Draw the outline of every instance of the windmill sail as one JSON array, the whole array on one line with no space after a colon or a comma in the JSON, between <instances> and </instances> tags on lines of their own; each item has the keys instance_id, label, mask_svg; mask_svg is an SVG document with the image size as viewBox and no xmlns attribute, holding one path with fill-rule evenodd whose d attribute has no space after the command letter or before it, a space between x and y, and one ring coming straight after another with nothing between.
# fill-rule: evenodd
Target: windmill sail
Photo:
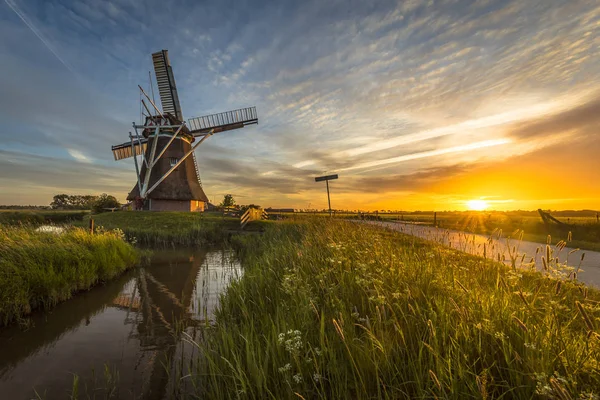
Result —
<instances>
[{"instance_id":1,"label":"windmill sail","mask_svg":"<svg viewBox=\"0 0 600 400\"><path fill-rule=\"evenodd\" d=\"M192 134L199 135L206 133L212 130L215 133L234 129L243 128L244 126L258 123L256 107L248 107L244 108L200 117L192 118L188 120L188 126Z\"/></svg>"},{"instance_id":2,"label":"windmill sail","mask_svg":"<svg viewBox=\"0 0 600 400\"><path fill-rule=\"evenodd\" d=\"M157 83L159 93L161 101L163 113L169 113L182 122L183 118L180 105L173 73L168 56L168 50L162 50L159 52L153 53L152 56Z\"/></svg>"},{"instance_id":3,"label":"windmill sail","mask_svg":"<svg viewBox=\"0 0 600 400\"><path fill-rule=\"evenodd\" d=\"M112 146L112 150L115 160L119 160L131 157L134 155L134 150L136 156L142 155L145 153L147 146L147 139L143 138L140 142L135 141L133 148L131 142L126 142L118 145Z\"/></svg>"}]
</instances>

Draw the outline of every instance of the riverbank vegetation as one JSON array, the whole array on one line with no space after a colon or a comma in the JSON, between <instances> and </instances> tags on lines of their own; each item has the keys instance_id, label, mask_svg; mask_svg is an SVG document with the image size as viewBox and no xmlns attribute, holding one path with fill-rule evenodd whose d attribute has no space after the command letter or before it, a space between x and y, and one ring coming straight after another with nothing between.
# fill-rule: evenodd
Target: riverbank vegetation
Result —
<instances>
[{"instance_id":1,"label":"riverbank vegetation","mask_svg":"<svg viewBox=\"0 0 600 400\"><path fill-rule=\"evenodd\" d=\"M47 309L62 301L69 299L76 292L88 289L100 282L109 280L135 264L138 258L138 253L124 238L121 231L106 231L92 235L86 230L79 228L59 228L40 230L30 226L16 226L0 225L0 327L29 314L35 309Z\"/></svg>"},{"instance_id":2,"label":"riverbank vegetation","mask_svg":"<svg viewBox=\"0 0 600 400\"><path fill-rule=\"evenodd\" d=\"M79 221L83 221L84 217L88 215L90 211L75 210L77 211L64 211L33 209L28 209L26 210L0 210L0 225L31 225L54 224L66 224Z\"/></svg>"},{"instance_id":3,"label":"riverbank vegetation","mask_svg":"<svg viewBox=\"0 0 600 400\"><path fill-rule=\"evenodd\" d=\"M240 218L226 217L219 213L162 212L140 212L128 211L126 212L111 212L93 216L96 226L101 226L107 229L121 229L127 238L142 245L154 245L163 247L188 246L222 243L230 236L231 232L238 231L240 227ZM245 232L261 230L264 224L259 221L254 221L246 227Z\"/></svg>"},{"instance_id":4,"label":"riverbank vegetation","mask_svg":"<svg viewBox=\"0 0 600 400\"><path fill-rule=\"evenodd\" d=\"M546 254L549 273L542 273L523 268L515 269L493 261L471 256L396 232L350 222L313 219L302 221L288 221L270 225L264 235L236 238L245 269L243 277L228 288L217 314L217 324L201 346L204 350L184 374L190 373L197 391L208 398L306 398L519 398L597 398L600 385L600 293L573 280L558 280L549 274L554 267L550 250Z\"/></svg>"}]
</instances>

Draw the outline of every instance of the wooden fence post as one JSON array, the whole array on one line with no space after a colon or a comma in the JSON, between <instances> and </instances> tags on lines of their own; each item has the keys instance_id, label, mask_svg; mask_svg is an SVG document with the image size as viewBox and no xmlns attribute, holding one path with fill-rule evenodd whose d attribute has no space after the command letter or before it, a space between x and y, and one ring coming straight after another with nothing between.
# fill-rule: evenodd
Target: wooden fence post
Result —
<instances>
[{"instance_id":1,"label":"wooden fence post","mask_svg":"<svg viewBox=\"0 0 600 400\"><path fill-rule=\"evenodd\" d=\"M94 219L92 218L90 218L89 223L90 234L94 235Z\"/></svg>"}]
</instances>

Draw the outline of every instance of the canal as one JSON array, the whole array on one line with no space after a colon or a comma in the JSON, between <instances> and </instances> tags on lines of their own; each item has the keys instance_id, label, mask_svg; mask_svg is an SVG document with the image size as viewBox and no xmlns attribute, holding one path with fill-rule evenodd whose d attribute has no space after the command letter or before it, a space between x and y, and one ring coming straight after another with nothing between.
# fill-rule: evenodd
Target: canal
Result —
<instances>
[{"instance_id":1,"label":"canal","mask_svg":"<svg viewBox=\"0 0 600 400\"><path fill-rule=\"evenodd\" d=\"M185 363L199 349L190 345L186 338L198 338L214 319L214 314L219 298L232 279L237 279L243 272L232 251L218 249L196 250L154 251L149 262L108 283L79 294L48 312L37 313L21 323L0 330L0 397L8 399L63 399L77 396L84 398L161 399L178 396L177 391L186 385L172 383L186 374Z\"/></svg>"}]
</instances>

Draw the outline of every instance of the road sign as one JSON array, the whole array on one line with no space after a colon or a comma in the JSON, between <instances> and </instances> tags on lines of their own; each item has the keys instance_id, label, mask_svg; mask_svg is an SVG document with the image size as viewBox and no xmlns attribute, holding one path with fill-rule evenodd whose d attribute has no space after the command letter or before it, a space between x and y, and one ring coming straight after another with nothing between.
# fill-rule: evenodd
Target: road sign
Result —
<instances>
[{"instance_id":1,"label":"road sign","mask_svg":"<svg viewBox=\"0 0 600 400\"><path fill-rule=\"evenodd\" d=\"M332 175L317 177L315 178L315 182L326 181L336 179L338 179L338 175L336 174Z\"/></svg>"},{"instance_id":2,"label":"road sign","mask_svg":"<svg viewBox=\"0 0 600 400\"><path fill-rule=\"evenodd\" d=\"M315 177L315 181L318 182L322 181L326 181L327 194L328 200L329 210L330 218L332 215L329 187L328 181L331 180L338 179L338 175L336 173L332 175L317 177Z\"/></svg>"}]
</instances>

